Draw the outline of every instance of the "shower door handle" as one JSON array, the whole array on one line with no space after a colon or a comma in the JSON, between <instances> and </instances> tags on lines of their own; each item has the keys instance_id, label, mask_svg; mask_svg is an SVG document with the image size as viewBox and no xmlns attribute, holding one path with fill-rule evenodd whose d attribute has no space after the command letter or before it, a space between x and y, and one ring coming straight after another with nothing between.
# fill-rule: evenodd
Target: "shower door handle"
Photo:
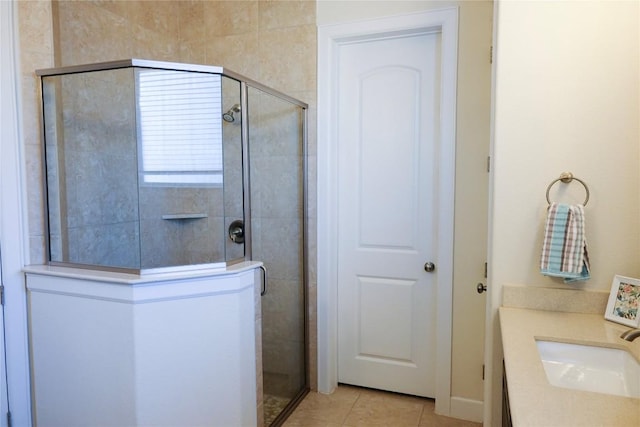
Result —
<instances>
[{"instance_id":1,"label":"shower door handle","mask_svg":"<svg viewBox=\"0 0 640 427\"><path fill-rule=\"evenodd\" d=\"M260 295L263 296L266 294L267 290L267 275L266 266L265 268L263 264L258 267L261 270L262 274L262 286Z\"/></svg>"}]
</instances>

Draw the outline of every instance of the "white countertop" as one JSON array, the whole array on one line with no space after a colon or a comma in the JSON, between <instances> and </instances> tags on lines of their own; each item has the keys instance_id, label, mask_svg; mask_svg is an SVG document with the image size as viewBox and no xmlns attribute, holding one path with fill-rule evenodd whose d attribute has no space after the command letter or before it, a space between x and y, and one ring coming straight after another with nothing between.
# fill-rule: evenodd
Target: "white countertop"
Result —
<instances>
[{"instance_id":1,"label":"white countertop","mask_svg":"<svg viewBox=\"0 0 640 427\"><path fill-rule=\"evenodd\" d=\"M640 399L555 387L548 382L536 345L536 339L542 339L581 344L601 345L626 349L640 361L640 337L633 342L628 342L618 337L629 327L604 320L603 314L570 313L505 307L501 307L499 312L510 406L513 425L517 427L528 426L560 427L577 426L609 426L613 427L640 426Z\"/></svg>"}]
</instances>

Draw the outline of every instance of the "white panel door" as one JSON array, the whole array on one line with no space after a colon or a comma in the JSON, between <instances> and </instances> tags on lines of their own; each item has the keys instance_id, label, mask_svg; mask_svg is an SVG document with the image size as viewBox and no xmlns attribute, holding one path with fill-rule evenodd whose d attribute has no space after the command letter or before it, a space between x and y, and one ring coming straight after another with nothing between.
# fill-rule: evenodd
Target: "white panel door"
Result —
<instances>
[{"instance_id":1,"label":"white panel door","mask_svg":"<svg viewBox=\"0 0 640 427\"><path fill-rule=\"evenodd\" d=\"M430 397L435 397L436 324L437 240L437 168L440 109L440 32L356 41L340 46L338 78L339 91L338 110L338 221L338 382ZM426 262L436 263L435 272L425 272Z\"/></svg>"}]
</instances>

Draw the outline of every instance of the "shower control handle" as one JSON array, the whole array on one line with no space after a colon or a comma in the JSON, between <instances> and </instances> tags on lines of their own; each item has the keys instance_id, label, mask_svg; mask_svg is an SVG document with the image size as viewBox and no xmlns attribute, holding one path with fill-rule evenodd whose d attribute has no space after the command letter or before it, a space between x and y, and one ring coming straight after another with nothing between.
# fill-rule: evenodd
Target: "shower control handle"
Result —
<instances>
[{"instance_id":1,"label":"shower control handle","mask_svg":"<svg viewBox=\"0 0 640 427\"><path fill-rule=\"evenodd\" d=\"M435 264L432 262L426 262L424 265L424 270L427 272L431 272L435 271Z\"/></svg>"},{"instance_id":2,"label":"shower control handle","mask_svg":"<svg viewBox=\"0 0 640 427\"><path fill-rule=\"evenodd\" d=\"M228 230L228 234L231 241L235 243L240 244L244 243L244 224L242 220L234 220L230 225Z\"/></svg>"}]
</instances>

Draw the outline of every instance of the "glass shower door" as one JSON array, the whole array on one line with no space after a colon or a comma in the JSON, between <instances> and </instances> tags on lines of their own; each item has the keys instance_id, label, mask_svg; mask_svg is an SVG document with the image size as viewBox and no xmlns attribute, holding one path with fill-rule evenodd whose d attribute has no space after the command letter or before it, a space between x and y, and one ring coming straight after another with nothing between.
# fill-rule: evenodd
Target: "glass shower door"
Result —
<instances>
[{"instance_id":1,"label":"glass shower door","mask_svg":"<svg viewBox=\"0 0 640 427\"><path fill-rule=\"evenodd\" d=\"M307 391L305 299L304 176L304 108L250 86L248 92L250 178L251 188L251 210L252 258L263 262L268 272L267 292L262 296L262 338L264 409L265 425L278 425L288 412Z\"/></svg>"}]
</instances>

